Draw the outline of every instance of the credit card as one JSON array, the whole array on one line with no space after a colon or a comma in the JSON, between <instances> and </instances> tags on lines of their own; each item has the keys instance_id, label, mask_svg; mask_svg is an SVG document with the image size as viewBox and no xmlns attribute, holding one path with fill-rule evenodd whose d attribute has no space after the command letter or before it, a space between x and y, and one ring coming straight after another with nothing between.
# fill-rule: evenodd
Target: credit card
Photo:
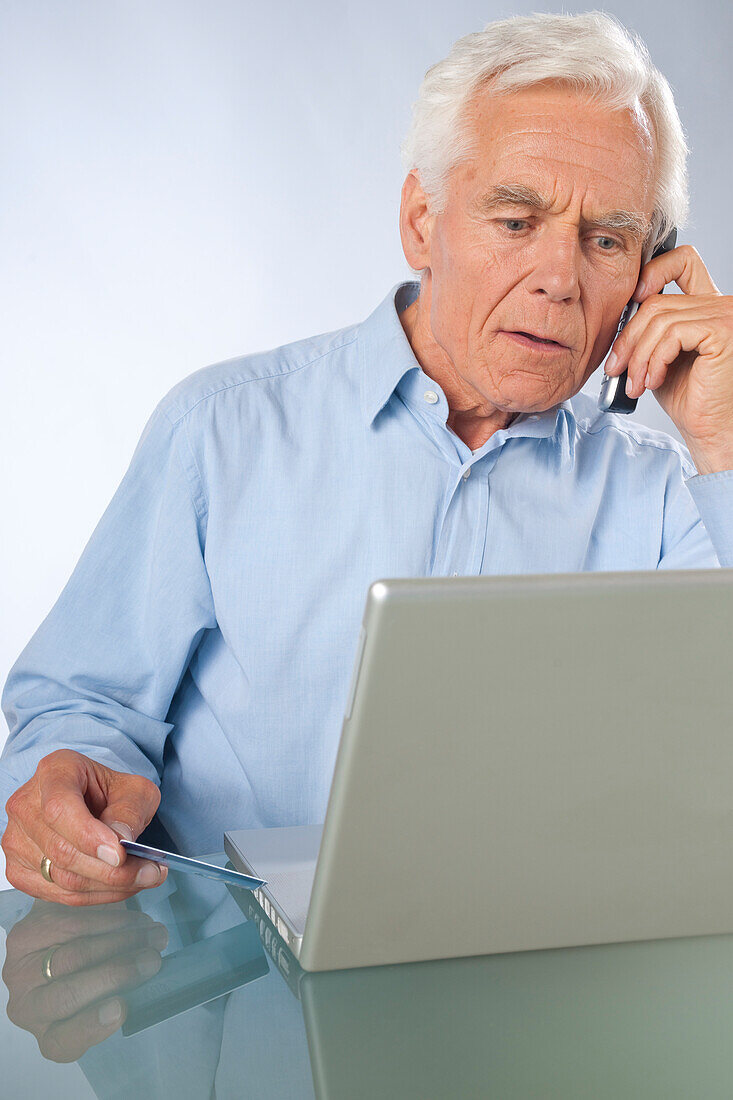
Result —
<instances>
[{"instance_id":1,"label":"credit card","mask_svg":"<svg viewBox=\"0 0 733 1100\"><path fill-rule=\"evenodd\" d=\"M133 841L121 839L120 844L129 854L157 862L174 870L201 875L247 889L253 890L267 884L265 880L243 874L232 869L224 868L189 857L159 849Z\"/></svg>"}]
</instances>

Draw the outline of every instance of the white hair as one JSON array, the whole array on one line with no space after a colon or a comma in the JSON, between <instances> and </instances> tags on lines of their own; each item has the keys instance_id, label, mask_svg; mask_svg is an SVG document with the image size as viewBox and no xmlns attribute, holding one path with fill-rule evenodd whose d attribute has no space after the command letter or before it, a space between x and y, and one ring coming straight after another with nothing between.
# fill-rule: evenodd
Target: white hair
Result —
<instances>
[{"instance_id":1,"label":"white hair","mask_svg":"<svg viewBox=\"0 0 733 1100\"><path fill-rule=\"evenodd\" d=\"M490 92L500 94L519 90L547 80L569 85L591 101L614 109L632 109L643 124L645 116L655 145L656 172L653 214L645 245L654 247L665 238L673 226L685 226L690 208L686 164L689 151L669 83L653 65L647 48L639 37L605 12L593 11L577 14L534 13L489 23L482 31L471 33L456 41L447 57L427 70L414 105L411 125L400 150L405 172L416 170L433 214L445 209L448 176L458 163L471 158L475 144L463 114L473 96L491 81Z\"/></svg>"}]
</instances>

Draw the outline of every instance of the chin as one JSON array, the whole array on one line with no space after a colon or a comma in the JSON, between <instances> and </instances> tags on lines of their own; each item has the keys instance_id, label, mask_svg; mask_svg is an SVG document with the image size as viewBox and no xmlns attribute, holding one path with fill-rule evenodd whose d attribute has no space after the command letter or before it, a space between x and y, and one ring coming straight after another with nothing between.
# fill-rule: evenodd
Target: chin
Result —
<instances>
[{"instance_id":1,"label":"chin","mask_svg":"<svg viewBox=\"0 0 733 1100\"><path fill-rule=\"evenodd\" d=\"M530 387L517 387L515 391L506 387L501 395L497 395L497 399L492 401L496 408L511 414L532 413L540 413L565 400L565 395L548 396L546 390L541 394L532 391Z\"/></svg>"}]
</instances>

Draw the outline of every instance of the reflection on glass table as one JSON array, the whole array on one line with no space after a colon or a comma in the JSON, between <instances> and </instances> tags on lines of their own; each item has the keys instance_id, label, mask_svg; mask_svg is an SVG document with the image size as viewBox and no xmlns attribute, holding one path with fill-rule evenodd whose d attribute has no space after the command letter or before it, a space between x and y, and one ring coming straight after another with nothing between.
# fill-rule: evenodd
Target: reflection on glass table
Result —
<instances>
[{"instance_id":1,"label":"reflection on glass table","mask_svg":"<svg viewBox=\"0 0 733 1100\"><path fill-rule=\"evenodd\" d=\"M309 1098L513 1098L517 1100L730 1097L733 1078L733 935L538 951L316 973L304 973L250 893L207 880L171 873L165 883L120 905L75 909L35 902L14 890L0 894L0 921L7 930L4 982L8 990L8 1017L0 1025L6 1095L34 1096L34 1080L52 1081L54 1100L75 1094L56 1063L77 1061L91 1089L86 1095L104 1097L243 1097L303 1100ZM11 1037L31 1033L38 1044L32 1055ZM449 899L436 895L435 906L451 922Z\"/></svg>"}]
</instances>

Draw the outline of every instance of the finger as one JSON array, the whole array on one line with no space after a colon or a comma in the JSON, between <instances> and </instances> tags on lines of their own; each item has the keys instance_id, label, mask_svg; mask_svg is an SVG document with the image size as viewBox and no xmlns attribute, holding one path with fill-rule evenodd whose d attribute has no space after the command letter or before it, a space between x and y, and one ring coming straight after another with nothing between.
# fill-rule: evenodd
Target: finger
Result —
<instances>
[{"instance_id":1,"label":"finger","mask_svg":"<svg viewBox=\"0 0 733 1100\"><path fill-rule=\"evenodd\" d=\"M98 891L116 890L135 891L160 885L167 875L161 873L161 864L129 856L121 867L112 867L106 862L91 857L77 850L68 840L41 821L36 824L33 837L29 839L40 851L38 868L43 854L47 856L52 863L51 874L55 884L68 891Z\"/></svg>"},{"instance_id":2,"label":"finger","mask_svg":"<svg viewBox=\"0 0 733 1100\"><path fill-rule=\"evenodd\" d=\"M653 391L664 383L670 366L675 363L683 349L678 335L673 331L665 334L650 355L643 383L644 387Z\"/></svg>"},{"instance_id":3,"label":"finger","mask_svg":"<svg viewBox=\"0 0 733 1100\"><path fill-rule=\"evenodd\" d=\"M696 333L703 339L706 313L699 301L681 295L665 297L658 295L645 301L615 341L612 351L604 365L604 372L608 375L617 375L628 369L636 384L640 373L642 383L647 370L639 371L639 364L642 360L645 369L653 349L670 326L679 322L695 326Z\"/></svg>"},{"instance_id":4,"label":"finger","mask_svg":"<svg viewBox=\"0 0 733 1100\"><path fill-rule=\"evenodd\" d=\"M662 291L666 284L675 282L685 294L694 295L721 294L713 281L700 255L692 245L683 244L647 262L641 270L639 283L633 297L643 300Z\"/></svg>"},{"instance_id":5,"label":"finger","mask_svg":"<svg viewBox=\"0 0 733 1100\"><path fill-rule=\"evenodd\" d=\"M70 873L60 869L57 876L61 881L47 882L40 873L41 851L20 828L14 828L10 839L5 847L7 857L5 874L12 886L32 896L67 905L93 905L124 900L136 893L139 888L117 889L102 888L98 890L76 889L79 884L92 885L83 879L73 880L73 888L67 889L63 881L70 882ZM52 867L52 876L56 873Z\"/></svg>"},{"instance_id":6,"label":"finger","mask_svg":"<svg viewBox=\"0 0 733 1100\"><path fill-rule=\"evenodd\" d=\"M629 380L633 380L633 392L629 396L637 396L644 392L648 374L654 389L658 388L665 380L670 366L674 372L681 353L696 350L704 337L704 328L696 317L673 314L651 327L629 359Z\"/></svg>"},{"instance_id":7,"label":"finger","mask_svg":"<svg viewBox=\"0 0 733 1100\"><path fill-rule=\"evenodd\" d=\"M41 897L49 901L68 906L83 907L117 903L133 896L138 890L124 891L66 891L55 885L48 884L39 874L30 870L21 863L15 867L13 879L7 878L15 888L33 897Z\"/></svg>"},{"instance_id":8,"label":"finger","mask_svg":"<svg viewBox=\"0 0 733 1100\"><path fill-rule=\"evenodd\" d=\"M625 356L625 366L628 372L626 391L628 396L639 396L644 392L646 376L648 372L650 362L655 352L668 337L670 327L677 315L668 311L645 314L643 327L636 330L626 343L626 347L621 349L621 356Z\"/></svg>"},{"instance_id":9,"label":"finger","mask_svg":"<svg viewBox=\"0 0 733 1100\"><path fill-rule=\"evenodd\" d=\"M116 957L96 967L35 987L23 999L8 998L7 1013L13 1023L36 1034L53 1022L71 1017L94 1002L107 998L121 991L137 987L154 976L160 968L162 961L160 954L151 948L147 948L131 956Z\"/></svg>"},{"instance_id":10,"label":"finger","mask_svg":"<svg viewBox=\"0 0 733 1100\"><path fill-rule=\"evenodd\" d=\"M99 815L100 820L111 828L119 835L129 840L136 839L153 818L160 804L160 790L154 783L142 776L125 775L108 770L105 778L107 783L106 792L107 804Z\"/></svg>"},{"instance_id":11,"label":"finger","mask_svg":"<svg viewBox=\"0 0 733 1100\"><path fill-rule=\"evenodd\" d=\"M73 849L102 864L117 867L125 861L125 853L119 843L119 837L110 827L91 813L85 801L86 797L99 815L108 806L107 787L109 781L108 770L77 754L52 754L40 763L37 774L41 816L29 823L21 819L20 823L32 839L42 846L43 838L38 836L42 824L67 841ZM132 781L137 777L122 777Z\"/></svg>"},{"instance_id":12,"label":"finger","mask_svg":"<svg viewBox=\"0 0 733 1100\"><path fill-rule=\"evenodd\" d=\"M122 999L116 997L111 1000L106 999L98 1004L94 1004L69 1019L51 1024L48 1028L38 1039L39 1050L44 1058L59 1063L65 1063L78 1060L87 1050L103 1041L116 1031L124 1022L127 1012L126 1005Z\"/></svg>"}]
</instances>

